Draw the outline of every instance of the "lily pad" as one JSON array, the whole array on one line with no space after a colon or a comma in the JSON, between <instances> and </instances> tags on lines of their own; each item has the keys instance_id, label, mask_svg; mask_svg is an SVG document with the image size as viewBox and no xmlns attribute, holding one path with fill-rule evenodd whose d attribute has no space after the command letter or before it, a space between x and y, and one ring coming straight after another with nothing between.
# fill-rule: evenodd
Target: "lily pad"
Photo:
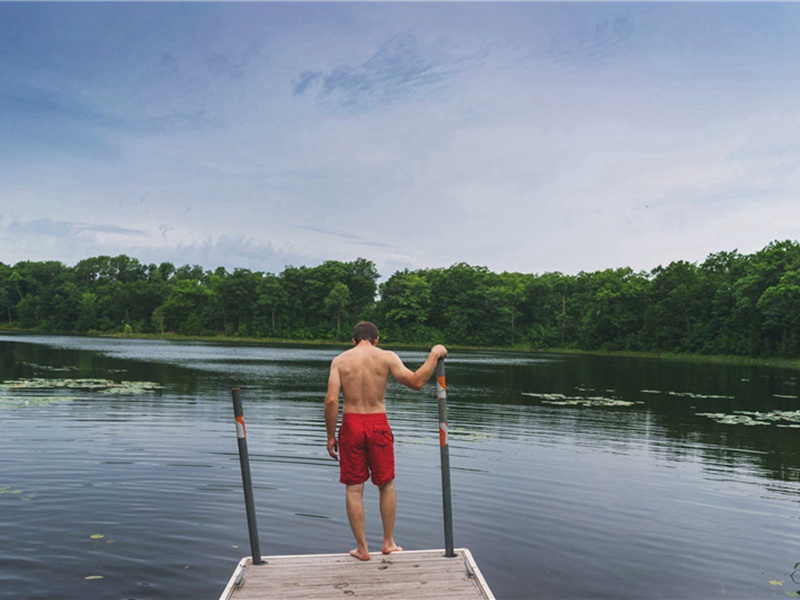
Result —
<instances>
[{"instance_id":1,"label":"lily pad","mask_svg":"<svg viewBox=\"0 0 800 600\"><path fill-rule=\"evenodd\" d=\"M54 372L70 372L79 370L77 366L56 366L44 365L32 362L23 361L19 363L33 369L41 371Z\"/></svg>"},{"instance_id":2,"label":"lily pad","mask_svg":"<svg viewBox=\"0 0 800 600\"><path fill-rule=\"evenodd\" d=\"M681 392L669 391L667 394L680 397L686 397L698 399L729 399L731 400L736 399L732 396L700 394L691 392Z\"/></svg>"},{"instance_id":3,"label":"lily pad","mask_svg":"<svg viewBox=\"0 0 800 600\"><path fill-rule=\"evenodd\" d=\"M478 441L482 441L489 438L489 435L483 432L473 431L461 428L450 428L448 432L451 437L460 441L466 441L471 442Z\"/></svg>"},{"instance_id":4,"label":"lily pad","mask_svg":"<svg viewBox=\"0 0 800 600\"><path fill-rule=\"evenodd\" d=\"M783 427L800 428L800 411L787 411L776 410L768 412L748 411L735 411L732 413L696 413L697 416L701 416L709 418L721 424L730 425L758 426L767 425L775 425L778 427Z\"/></svg>"},{"instance_id":5,"label":"lily pad","mask_svg":"<svg viewBox=\"0 0 800 600\"><path fill-rule=\"evenodd\" d=\"M567 397L563 394L557 393L536 393L528 392L530 393L523 392L522 395L539 398L550 400L557 400L564 399Z\"/></svg>"},{"instance_id":6,"label":"lily pad","mask_svg":"<svg viewBox=\"0 0 800 600\"><path fill-rule=\"evenodd\" d=\"M0 389L0 407L21 408L28 408L46 406L56 403L72 402L78 399L76 396L50 395L43 396L37 395L28 395L24 396L16 395L6 395Z\"/></svg>"},{"instance_id":7,"label":"lily pad","mask_svg":"<svg viewBox=\"0 0 800 600\"><path fill-rule=\"evenodd\" d=\"M541 403L546 404L562 406L600 407L621 407L634 405L635 403L630 401L618 400L599 397L593 397L591 398L578 398L559 401L548 401L546 400Z\"/></svg>"},{"instance_id":8,"label":"lily pad","mask_svg":"<svg viewBox=\"0 0 800 600\"><path fill-rule=\"evenodd\" d=\"M62 378L51 379L43 378L31 378L8 381L0 384L0 391L15 392L62 389L104 393L109 394L138 394L165 389L162 385L154 382L140 381L116 381L105 379L83 378L74 379Z\"/></svg>"},{"instance_id":9,"label":"lily pad","mask_svg":"<svg viewBox=\"0 0 800 600\"><path fill-rule=\"evenodd\" d=\"M523 393L523 395L540 398L543 404L559 406L600 407L624 407L631 406L635 404L642 404L638 402L610 398L599 396L568 396L558 393Z\"/></svg>"},{"instance_id":10,"label":"lily pad","mask_svg":"<svg viewBox=\"0 0 800 600\"><path fill-rule=\"evenodd\" d=\"M36 494L31 492L25 493L25 490L21 489L15 489L10 486L0 486L0 495L10 495L24 501L28 501L34 498Z\"/></svg>"}]
</instances>

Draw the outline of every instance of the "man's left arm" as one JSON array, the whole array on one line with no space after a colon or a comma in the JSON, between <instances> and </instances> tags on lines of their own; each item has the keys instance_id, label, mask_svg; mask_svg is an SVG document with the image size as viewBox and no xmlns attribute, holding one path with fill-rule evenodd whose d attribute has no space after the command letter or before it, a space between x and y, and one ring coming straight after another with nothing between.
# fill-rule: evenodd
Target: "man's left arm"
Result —
<instances>
[{"instance_id":1,"label":"man's left arm","mask_svg":"<svg viewBox=\"0 0 800 600\"><path fill-rule=\"evenodd\" d=\"M338 369L334 361L331 365L327 391L324 406L324 414L327 433L327 449L330 456L338 460L338 442L336 438L336 427L338 422L339 404L339 397L341 389L341 381Z\"/></svg>"},{"instance_id":2,"label":"man's left arm","mask_svg":"<svg viewBox=\"0 0 800 600\"><path fill-rule=\"evenodd\" d=\"M406 386L420 391L433 374L439 359L446 357L447 351L445 347L439 344L432 348L426 360L420 368L416 371L412 371L406 367L395 353L388 353L390 371L396 380Z\"/></svg>"}]
</instances>

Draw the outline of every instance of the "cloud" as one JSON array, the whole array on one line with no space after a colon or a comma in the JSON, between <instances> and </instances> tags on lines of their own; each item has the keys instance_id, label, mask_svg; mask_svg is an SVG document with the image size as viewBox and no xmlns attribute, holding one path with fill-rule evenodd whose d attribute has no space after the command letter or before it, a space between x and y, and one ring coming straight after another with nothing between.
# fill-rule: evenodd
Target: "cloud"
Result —
<instances>
[{"instance_id":1,"label":"cloud","mask_svg":"<svg viewBox=\"0 0 800 600\"><path fill-rule=\"evenodd\" d=\"M114 225L99 225L43 218L26 221L14 220L6 228L9 233L17 235L34 235L60 238L93 237L97 234L103 234L127 236L149 236L145 231L125 228Z\"/></svg>"},{"instance_id":2,"label":"cloud","mask_svg":"<svg viewBox=\"0 0 800 600\"><path fill-rule=\"evenodd\" d=\"M306 265L314 261L307 255L290 249L286 250L278 248L271 242L264 242L242 235L222 235L215 237L209 236L199 242L181 243L175 248L168 247L148 250L145 254L152 254L162 260L168 260L177 264L199 264L208 270L221 266L230 270L237 268L245 268L255 271L278 273L290 264L301 264Z\"/></svg>"},{"instance_id":3,"label":"cloud","mask_svg":"<svg viewBox=\"0 0 800 600\"><path fill-rule=\"evenodd\" d=\"M139 134L159 134L210 129L218 126L223 122L219 116L203 108L193 109L181 106L158 105L155 110L122 111L112 106L85 99L80 91L72 92L49 86L30 84L5 85L0 80L0 123L3 127L5 144L20 140L24 143L33 138L48 140L56 144L62 136L72 139L78 137L94 139L96 143L108 144L100 137L110 132L119 132Z\"/></svg>"},{"instance_id":4,"label":"cloud","mask_svg":"<svg viewBox=\"0 0 800 600\"><path fill-rule=\"evenodd\" d=\"M383 43L375 54L359 66L341 65L326 73L322 71L303 71L294 89L294 95L300 95L315 89L317 100L325 107L346 109L375 107L397 103L419 93L430 91L452 74L444 62L430 56L412 33L408 32L396 36Z\"/></svg>"},{"instance_id":5,"label":"cloud","mask_svg":"<svg viewBox=\"0 0 800 600\"><path fill-rule=\"evenodd\" d=\"M320 227L307 225L298 227L300 229L309 231L338 239L350 243L367 248L385 250L395 252L399 251L397 246L383 242L377 241L331 229L327 229Z\"/></svg>"},{"instance_id":6,"label":"cloud","mask_svg":"<svg viewBox=\"0 0 800 600\"><path fill-rule=\"evenodd\" d=\"M552 61L564 69L571 70L594 68L611 63L635 48L634 43L636 39L636 21L633 17L634 11L641 12L643 7L623 5L619 7L614 6L610 8L605 6L593 7L587 10L581 10L581 14L573 13L571 8L565 11L565 15L573 17L563 28L559 28L551 40L547 53Z\"/></svg>"},{"instance_id":7,"label":"cloud","mask_svg":"<svg viewBox=\"0 0 800 600\"><path fill-rule=\"evenodd\" d=\"M220 128L222 121L214 112L203 109L190 110L160 106L148 116L141 112L126 113L102 107L62 91L21 86L12 92L4 91L0 85L0 154L4 161L27 161L29 157L39 161L41 168L49 164L42 159L49 153L70 157L70 161L84 159L100 163L116 162L121 159L125 145L134 136L159 136L188 132L205 132Z\"/></svg>"},{"instance_id":8,"label":"cloud","mask_svg":"<svg viewBox=\"0 0 800 600\"><path fill-rule=\"evenodd\" d=\"M260 51L255 42L240 52L231 55L223 52L216 52L206 57L205 62L206 68L211 74L221 76L228 77L232 79L241 79L245 74L246 69L255 59L260 57Z\"/></svg>"},{"instance_id":9,"label":"cloud","mask_svg":"<svg viewBox=\"0 0 800 600\"><path fill-rule=\"evenodd\" d=\"M90 104L79 101L72 97L59 91L19 86L13 91L0 91L0 102L5 110L21 115L38 118L56 115L68 120L82 122L97 122L109 119Z\"/></svg>"}]
</instances>

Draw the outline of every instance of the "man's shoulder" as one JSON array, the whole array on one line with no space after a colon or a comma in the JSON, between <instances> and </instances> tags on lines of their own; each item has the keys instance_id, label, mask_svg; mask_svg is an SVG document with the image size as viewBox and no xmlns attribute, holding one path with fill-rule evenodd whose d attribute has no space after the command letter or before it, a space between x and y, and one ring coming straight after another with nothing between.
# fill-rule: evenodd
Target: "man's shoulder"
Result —
<instances>
[{"instance_id":1,"label":"man's shoulder","mask_svg":"<svg viewBox=\"0 0 800 600\"><path fill-rule=\"evenodd\" d=\"M335 362L340 362L347 359L351 354L352 356L353 349L349 349L349 350L344 351L334 357L332 362L337 363Z\"/></svg>"},{"instance_id":2,"label":"man's shoulder","mask_svg":"<svg viewBox=\"0 0 800 600\"><path fill-rule=\"evenodd\" d=\"M337 364L349 362L353 360L358 360L358 356L360 353L358 347L354 347L349 349L342 352L333 358L332 364L336 365Z\"/></svg>"},{"instance_id":3,"label":"man's shoulder","mask_svg":"<svg viewBox=\"0 0 800 600\"><path fill-rule=\"evenodd\" d=\"M384 362L388 364L394 363L401 360L400 359L397 353L391 350L379 349L382 354L380 355Z\"/></svg>"},{"instance_id":4,"label":"man's shoulder","mask_svg":"<svg viewBox=\"0 0 800 600\"><path fill-rule=\"evenodd\" d=\"M354 347L340 353L332 360L332 365L336 365L342 363L346 363L355 360L366 360L369 356L373 357L372 360L376 357L383 362L391 362L399 360L399 356L393 351L375 347L371 347L365 355L363 348Z\"/></svg>"}]
</instances>

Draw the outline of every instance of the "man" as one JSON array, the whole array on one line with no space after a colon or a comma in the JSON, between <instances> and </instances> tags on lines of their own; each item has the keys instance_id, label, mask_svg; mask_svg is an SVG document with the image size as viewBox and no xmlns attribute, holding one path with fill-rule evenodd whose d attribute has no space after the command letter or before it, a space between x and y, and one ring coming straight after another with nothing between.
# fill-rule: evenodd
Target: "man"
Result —
<instances>
[{"instance_id":1,"label":"man","mask_svg":"<svg viewBox=\"0 0 800 600\"><path fill-rule=\"evenodd\" d=\"M363 498L364 483L369 477L379 490L379 503L383 529L382 553L386 554L403 550L395 542L393 535L396 506L393 436L387 420L384 395L390 373L398 382L419 391L433 374L438 360L447 356L447 349L441 345L434 346L424 364L415 372L410 371L395 353L377 348L379 336L378 328L370 322L362 322L355 326L352 339L354 346L332 360L324 409L327 432L327 447L329 454L340 462L340 482L346 485L346 508L349 521L357 546L350 554L363 561L370 559L365 533ZM342 422L337 441L336 428L338 419L340 391L344 396Z\"/></svg>"}]
</instances>

